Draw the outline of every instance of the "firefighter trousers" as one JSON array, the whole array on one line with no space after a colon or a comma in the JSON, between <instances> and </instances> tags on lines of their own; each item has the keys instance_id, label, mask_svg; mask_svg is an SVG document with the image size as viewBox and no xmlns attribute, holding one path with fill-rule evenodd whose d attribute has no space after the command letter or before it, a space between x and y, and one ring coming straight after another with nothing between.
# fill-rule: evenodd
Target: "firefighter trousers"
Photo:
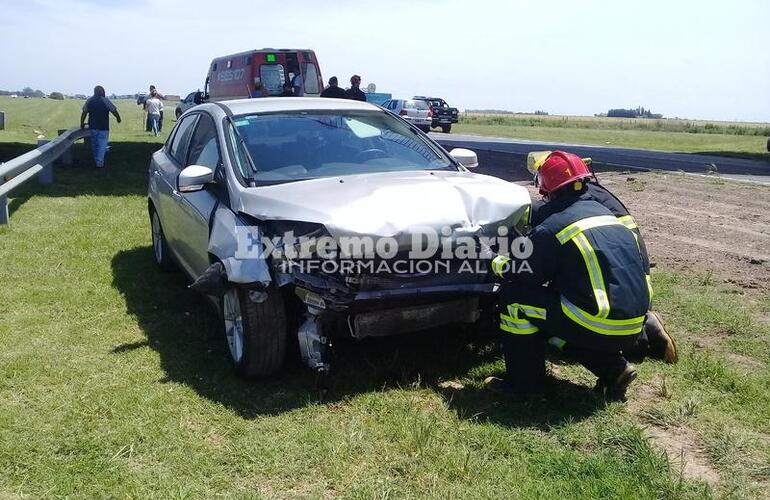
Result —
<instances>
[{"instance_id":1,"label":"firefighter trousers","mask_svg":"<svg viewBox=\"0 0 770 500\"><path fill-rule=\"evenodd\" d=\"M506 383L516 393L537 393L543 391L545 380L545 361L546 343L558 350L565 356L578 362L602 380L612 381L623 372L628 363L621 352L634 346L641 334L616 336L598 334L587 330L571 321L562 311L560 296L557 291L541 286L523 286L512 283L503 283L500 292L500 329L501 341L506 367Z\"/></svg>"}]
</instances>

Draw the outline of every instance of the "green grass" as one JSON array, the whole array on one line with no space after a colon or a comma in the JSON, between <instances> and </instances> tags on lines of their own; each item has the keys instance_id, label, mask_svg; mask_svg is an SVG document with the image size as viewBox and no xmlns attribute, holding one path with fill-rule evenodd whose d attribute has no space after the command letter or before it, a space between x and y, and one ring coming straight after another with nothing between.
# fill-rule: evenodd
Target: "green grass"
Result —
<instances>
[{"instance_id":1,"label":"green grass","mask_svg":"<svg viewBox=\"0 0 770 500\"><path fill-rule=\"evenodd\" d=\"M5 112L5 130L0 130L0 147L5 143L20 143L35 144L40 134L48 141L58 135L58 130L78 126L84 100L67 100L61 101L38 98L23 99L0 96L0 111ZM134 100L114 100L122 119L122 123L117 124L111 115L110 120L110 141L135 141L150 142L160 140L148 137L144 129L144 115L141 107L136 105ZM174 124L174 111L176 102L165 102L164 133L169 132Z\"/></svg>"},{"instance_id":2,"label":"green grass","mask_svg":"<svg viewBox=\"0 0 770 500\"><path fill-rule=\"evenodd\" d=\"M731 124L677 120L616 119L581 117L547 117L464 114L452 131L457 133L566 143L608 145L682 152L699 152L741 157L768 158L766 146L770 128L767 124Z\"/></svg>"},{"instance_id":3,"label":"green grass","mask_svg":"<svg viewBox=\"0 0 770 500\"><path fill-rule=\"evenodd\" d=\"M770 301L752 305L705 276L655 270L656 304L680 339L683 360L675 366L644 362L629 407L601 404L590 392L591 377L580 367L562 365L549 402L518 403L503 400L483 390L483 377L504 370L495 343L458 329L408 337L339 343L328 392L322 397L311 374L295 360L279 378L246 383L234 377L216 316L199 296L186 289L181 275L159 273L152 260L145 198L147 161L158 142L137 142L144 134L119 130L106 167L102 172L83 166L57 170L54 186L30 184L14 194L10 227L0 229L0 449L0 497L224 497L497 498L699 498L711 496L755 497L766 493L770 454L769 325L759 318L770 309ZM689 429L702 441L706 455L723 479L717 487L682 477L675 461L645 437L644 426L655 425ZM439 382L459 379L466 387L459 391L442 390ZM644 395L643 386L654 388L638 413L628 409ZM759 366L750 370L732 361L739 354ZM88 154L79 146L75 156L82 166Z\"/></svg>"}]
</instances>

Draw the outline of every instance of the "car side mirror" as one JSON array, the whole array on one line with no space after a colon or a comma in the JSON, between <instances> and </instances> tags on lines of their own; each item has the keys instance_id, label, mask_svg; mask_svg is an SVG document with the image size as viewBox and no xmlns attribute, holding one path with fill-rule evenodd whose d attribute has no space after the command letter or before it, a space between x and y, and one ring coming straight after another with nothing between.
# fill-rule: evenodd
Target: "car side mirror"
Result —
<instances>
[{"instance_id":1,"label":"car side mirror","mask_svg":"<svg viewBox=\"0 0 770 500\"><path fill-rule=\"evenodd\" d=\"M194 95L193 100L193 102L196 104L201 104L203 101L203 94L202 92L198 92Z\"/></svg>"},{"instance_id":2,"label":"car side mirror","mask_svg":"<svg viewBox=\"0 0 770 500\"><path fill-rule=\"evenodd\" d=\"M456 148L451 150L449 154L464 167L469 169L478 167L479 164L477 154L473 151L468 149L460 148Z\"/></svg>"},{"instance_id":3,"label":"car side mirror","mask_svg":"<svg viewBox=\"0 0 770 500\"><path fill-rule=\"evenodd\" d=\"M214 178L214 173L212 169L208 167L199 165L190 165L182 170L178 177L178 189L180 192L187 193L199 191L203 189L205 185L213 182Z\"/></svg>"}]
</instances>

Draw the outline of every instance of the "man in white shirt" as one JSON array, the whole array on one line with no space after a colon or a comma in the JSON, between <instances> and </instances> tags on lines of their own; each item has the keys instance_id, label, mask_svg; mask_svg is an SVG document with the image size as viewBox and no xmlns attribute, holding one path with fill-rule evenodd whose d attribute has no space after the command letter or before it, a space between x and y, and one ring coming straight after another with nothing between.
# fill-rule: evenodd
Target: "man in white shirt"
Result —
<instances>
[{"instance_id":1,"label":"man in white shirt","mask_svg":"<svg viewBox=\"0 0 770 500\"><path fill-rule=\"evenodd\" d=\"M149 97L145 103L145 108L148 114L148 121L149 121L152 134L156 136L159 134L160 120L161 114L163 110L163 102L157 97L157 92L153 89Z\"/></svg>"}]
</instances>

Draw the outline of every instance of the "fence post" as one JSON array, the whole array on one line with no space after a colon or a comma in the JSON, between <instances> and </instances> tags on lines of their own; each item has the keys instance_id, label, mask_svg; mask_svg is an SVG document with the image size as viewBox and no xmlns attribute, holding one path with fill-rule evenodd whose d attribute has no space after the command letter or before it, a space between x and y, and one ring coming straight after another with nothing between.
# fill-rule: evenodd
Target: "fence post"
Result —
<instances>
[{"instance_id":1,"label":"fence post","mask_svg":"<svg viewBox=\"0 0 770 500\"><path fill-rule=\"evenodd\" d=\"M38 179L40 184L52 184L54 179L53 172L53 166L51 162L47 164L43 165L43 168L39 174ZM37 143L38 148L51 141L47 140L39 139Z\"/></svg>"},{"instance_id":2,"label":"fence post","mask_svg":"<svg viewBox=\"0 0 770 500\"><path fill-rule=\"evenodd\" d=\"M72 147L65 149L65 151L54 164L66 166L71 166L73 163L73 158L71 150ZM60 136L68 130L65 129L58 129L58 135Z\"/></svg>"},{"instance_id":3,"label":"fence post","mask_svg":"<svg viewBox=\"0 0 770 500\"><path fill-rule=\"evenodd\" d=\"M9 216L7 196L0 196L0 225L7 225L9 222Z\"/></svg>"},{"instance_id":4,"label":"fence post","mask_svg":"<svg viewBox=\"0 0 770 500\"><path fill-rule=\"evenodd\" d=\"M0 130L4 130L5 128L5 113L2 111L0 111Z\"/></svg>"}]
</instances>

